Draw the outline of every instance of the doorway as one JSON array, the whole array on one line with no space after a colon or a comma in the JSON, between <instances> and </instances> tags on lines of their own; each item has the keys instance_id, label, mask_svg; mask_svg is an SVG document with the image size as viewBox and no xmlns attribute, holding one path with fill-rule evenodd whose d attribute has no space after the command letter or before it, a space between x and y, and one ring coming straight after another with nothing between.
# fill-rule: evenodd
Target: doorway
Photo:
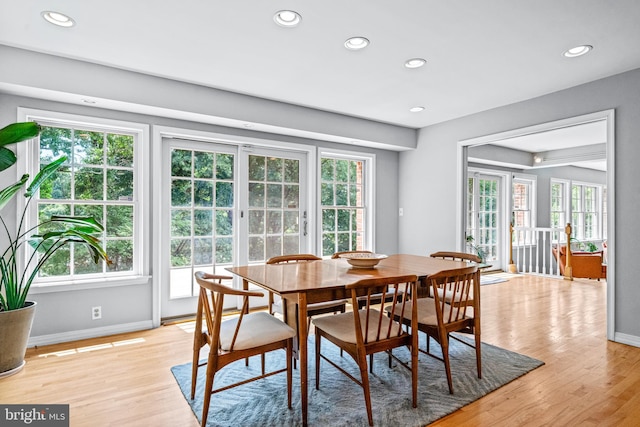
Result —
<instances>
[{"instance_id":1,"label":"doorway","mask_svg":"<svg viewBox=\"0 0 640 427\"><path fill-rule=\"evenodd\" d=\"M491 153L495 146L517 140L523 141L578 129L584 129L587 124L602 124L603 144L593 144L595 147L566 147L561 150L530 150L526 146L510 147L514 153L529 163L529 168L535 168L537 163L571 164L576 161L591 162L596 161L606 166L606 188L615 189L615 165L614 110L603 111L498 133L459 141L458 146L458 201L459 207L458 211L459 237L460 244L463 248L468 215L467 200L468 166L477 159L470 157L470 150L477 148L486 153ZM606 203L607 255L608 266L607 275L607 338L614 340L615 322L614 301L615 287L615 191L607 191ZM508 259L508 236L505 232L503 259ZM489 164L501 169L494 155ZM503 230L509 225L504 220ZM544 190L550 192L548 188ZM508 210L512 210L511 205Z\"/></svg>"}]
</instances>

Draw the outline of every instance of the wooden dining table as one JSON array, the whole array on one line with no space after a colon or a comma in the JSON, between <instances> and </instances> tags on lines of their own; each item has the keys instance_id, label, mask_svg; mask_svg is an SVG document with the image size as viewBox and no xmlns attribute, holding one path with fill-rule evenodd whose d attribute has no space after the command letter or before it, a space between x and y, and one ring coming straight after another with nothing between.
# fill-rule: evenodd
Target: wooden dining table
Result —
<instances>
[{"instance_id":1,"label":"wooden dining table","mask_svg":"<svg viewBox=\"0 0 640 427\"><path fill-rule=\"evenodd\" d=\"M308 383L307 344L308 330L306 321L308 304L342 299L350 297L345 290L345 285L364 279L411 275L416 275L424 282L428 276L440 271L468 267L468 262L438 259L425 256L402 254L395 254L383 259L375 268L354 268L344 259L329 259L310 262L282 264L260 264L225 268L243 279L243 289L248 289L250 282L282 297L287 304L283 304L290 315L284 316L289 324L297 329L296 357L300 360L300 388L303 425L307 425L308 415ZM297 307L297 319L304 319L296 322L295 308Z\"/></svg>"}]
</instances>

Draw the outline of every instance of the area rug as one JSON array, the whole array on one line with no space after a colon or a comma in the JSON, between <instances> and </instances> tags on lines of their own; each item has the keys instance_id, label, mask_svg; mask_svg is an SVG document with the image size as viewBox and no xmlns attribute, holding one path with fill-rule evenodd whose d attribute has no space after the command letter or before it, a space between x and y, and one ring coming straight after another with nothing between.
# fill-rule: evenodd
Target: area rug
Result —
<instances>
[{"instance_id":1,"label":"area rug","mask_svg":"<svg viewBox=\"0 0 640 427\"><path fill-rule=\"evenodd\" d=\"M455 340L451 340L450 349L454 394L449 394L443 363L421 353L419 357L419 377L418 408L412 408L410 371L394 361L393 368L389 369L386 354L376 354L374 358L374 373L370 374L371 394L374 422L375 426L423 426L449 414L544 364L539 360L484 343L482 347L483 378L478 380L476 372L475 350ZM288 410L286 402L286 375L280 374L215 394L212 398L207 426L297 426L302 424L299 387L299 370L293 370L293 410ZM308 420L310 426L368 426L362 389L325 361L321 362L320 389L315 389L315 365L313 336L309 339L309 407ZM199 421L201 420L205 368L200 367L195 400L190 401L191 364L187 363L170 368L185 398ZM247 368L242 360L223 368L215 377L215 388L257 375L260 371L260 357L252 357ZM323 353L360 379L358 367L348 355L341 358L338 348L323 339ZM267 355L267 371L284 367L284 352L276 351ZM410 360L409 352L403 347L393 351L402 360ZM432 350L438 350L438 344L431 341ZM424 348L424 337L421 333L421 348Z\"/></svg>"},{"instance_id":2,"label":"area rug","mask_svg":"<svg viewBox=\"0 0 640 427\"><path fill-rule=\"evenodd\" d=\"M500 277L491 277L491 275L481 275L480 284L483 285L495 284L505 282L508 280Z\"/></svg>"}]
</instances>

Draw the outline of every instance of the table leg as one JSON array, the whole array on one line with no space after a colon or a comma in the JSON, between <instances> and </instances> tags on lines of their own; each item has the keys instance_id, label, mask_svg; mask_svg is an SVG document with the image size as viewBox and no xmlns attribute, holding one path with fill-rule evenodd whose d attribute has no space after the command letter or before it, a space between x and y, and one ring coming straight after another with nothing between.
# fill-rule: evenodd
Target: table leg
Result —
<instances>
[{"instance_id":1,"label":"table leg","mask_svg":"<svg viewBox=\"0 0 640 427\"><path fill-rule=\"evenodd\" d=\"M308 389L308 368L307 364L308 360L307 349L307 339L308 335L307 324L307 309L306 294L301 292L298 296L298 332L300 367L300 376L301 382L300 386L302 413L303 426L308 426Z\"/></svg>"}]
</instances>

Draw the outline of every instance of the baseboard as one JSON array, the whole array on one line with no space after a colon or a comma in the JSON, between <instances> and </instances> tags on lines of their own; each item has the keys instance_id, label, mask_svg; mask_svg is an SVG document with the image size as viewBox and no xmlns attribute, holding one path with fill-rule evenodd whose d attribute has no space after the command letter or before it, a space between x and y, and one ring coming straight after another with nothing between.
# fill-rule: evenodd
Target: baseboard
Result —
<instances>
[{"instance_id":1,"label":"baseboard","mask_svg":"<svg viewBox=\"0 0 640 427\"><path fill-rule=\"evenodd\" d=\"M136 331L150 329L154 328L151 320L124 324L66 332L55 334L36 336L31 336L28 341L28 347L33 347L60 343L80 340Z\"/></svg>"},{"instance_id":2,"label":"baseboard","mask_svg":"<svg viewBox=\"0 0 640 427\"><path fill-rule=\"evenodd\" d=\"M614 336L614 341L620 343L629 345L637 347L640 347L640 337L621 333L615 333Z\"/></svg>"}]
</instances>

